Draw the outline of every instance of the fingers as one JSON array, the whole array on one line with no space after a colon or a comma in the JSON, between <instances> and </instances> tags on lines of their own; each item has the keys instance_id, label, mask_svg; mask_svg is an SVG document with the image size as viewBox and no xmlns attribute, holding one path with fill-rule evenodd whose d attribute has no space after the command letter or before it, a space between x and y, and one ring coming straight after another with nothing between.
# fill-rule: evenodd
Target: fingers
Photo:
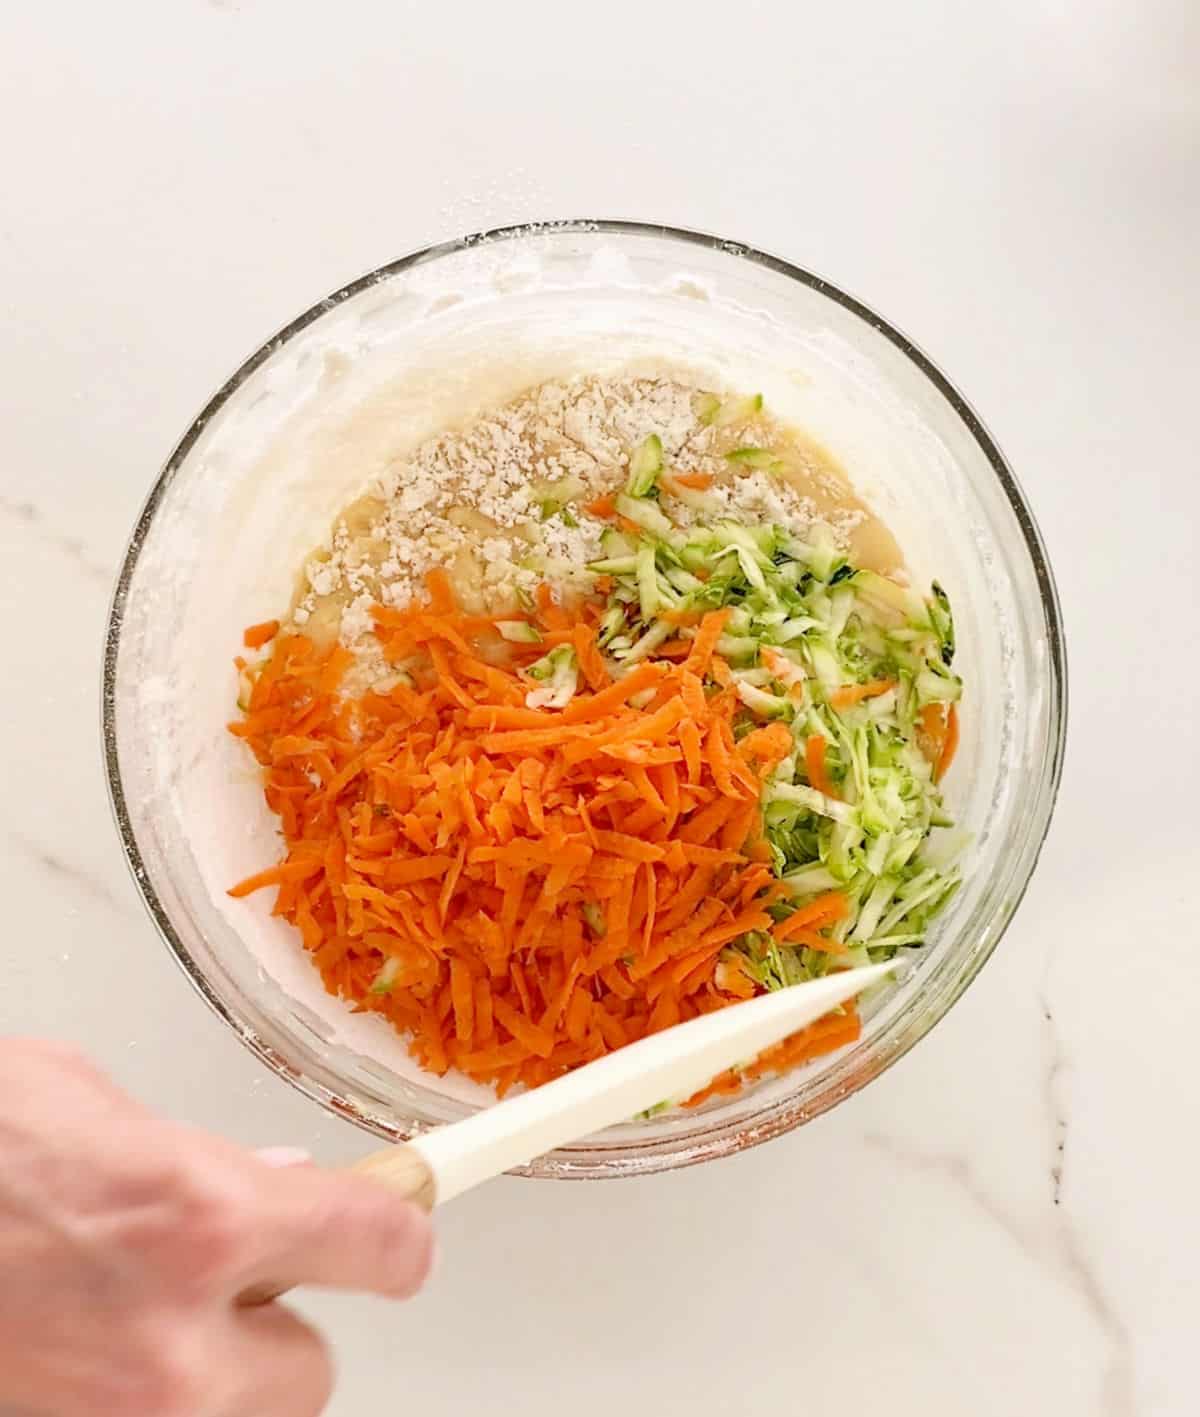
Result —
<instances>
[{"instance_id":1,"label":"fingers","mask_svg":"<svg viewBox=\"0 0 1200 1417\"><path fill-rule=\"evenodd\" d=\"M315 1417L324 1410L332 1391L334 1375L331 1358L322 1337L288 1309L275 1303L260 1308L236 1311L231 1367L237 1376L238 1392L223 1417Z\"/></svg>"},{"instance_id":2,"label":"fingers","mask_svg":"<svg viewBox=\"0 0 1200 1417\"><path fill-rule=\"evenodd\" d=\"M301 1284L372 1292L395 1298L408 1298L420 1288L429 1273L433 1252L433 1229L426 1212L371 1180L301 1166L266 1174L264 1181L262 1266L248 1277L251 1285L267 1284L279 1290Z\"/></svg>"},{"instance_id":3,"label":"fingers","mask_svg":"<svg viewBox=\"0 0 1200 1417\"><path fill-rule=\"evenodd\" d=\"M74 1045L55 1040L0 1038L0 1074L22 1075L23 1087L14 1089L8 1101L19 1113L23 1104L33 1111L41 1106L44 1094L53 1089L69 1088L78 1098L77 1108L80 1112L85 1102L88 1118L104 1116L135 1120L149 1117L149 1113L130 1097L120 1091L104 1073Z\"/></svg>"}]
</instances>

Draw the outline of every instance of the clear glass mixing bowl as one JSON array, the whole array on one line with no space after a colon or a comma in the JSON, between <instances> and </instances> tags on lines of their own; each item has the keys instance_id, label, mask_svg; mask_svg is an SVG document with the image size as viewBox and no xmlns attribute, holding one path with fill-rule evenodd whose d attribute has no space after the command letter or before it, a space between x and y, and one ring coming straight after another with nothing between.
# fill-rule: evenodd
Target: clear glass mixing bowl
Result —
<instances>
[{"instance_id":1,"label":"clear glass mixing bowl","mask_svg":"<svg viewBox=\"0 0 1200 1417\"><path fill-rule=\"evenodd\" d=\"M277 842L251 765L225 729L236 691L231 663L244 625L276 614L289 602L297 567L368 478L427 433L548 376L587 370L685 368L710 387L763 391L771 407L822 441L897 534L919 584L937 575L955 604L965 693L963 747L948 784L951 805L969 838L966 881L908 979L869 1013L861 1040L843 1053L692 1112L619 1126L533 1162L528 1175L605 1178L706 1161L765 1140L816 1116L868 1082L905 1052L952 1006L996 946L1026 888L1051 816L1065 743L1065 656L1057 597L1039 532L1015 478L979 419L926 357L882 318L815 275L740 244L686 231L624 222L579 221L502 230L422 250L368 275L314 305L249 358L195 419L157 479L134 529L111 609L103 685L105 749L112 800L125 852L155 924L198 991L268 1066L327 1108L388 1140L406 1137L487 1103L471 1086L419 1074L386 1024L327 997L296 940L262 900L229 902L225 886L276 857Z\"/></svg>"}]
</instances>

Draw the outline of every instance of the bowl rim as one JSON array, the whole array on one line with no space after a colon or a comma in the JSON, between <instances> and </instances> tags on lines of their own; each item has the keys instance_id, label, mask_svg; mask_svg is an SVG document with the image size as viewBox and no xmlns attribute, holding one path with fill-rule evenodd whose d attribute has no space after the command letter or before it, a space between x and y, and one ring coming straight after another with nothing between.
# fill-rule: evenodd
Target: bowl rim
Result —
<instances>
[{"instance_id":1,"label":"bowl rim","mask_svg":"<svg viewBox=\"0 0 1200 1417\"><path fill-rule=\"evenodd\" d=\"M128 808L118 755L116 697L122 631L131 582L159 507L204 429L255 371L309 325L361 293L404 272L477 246L567 233L658 238L723 252L800 283L861 319L903 354L945 399L983 453L1016 520L1035 577L1046 634L1049 704L1043 783L1023 847L1025 863L986 950L979 951L943 1010L900 1040L863 1081L822 1099L819 1106L787 1108L787 1098L777 1101L768 1117L727 1124L705 1139L686 1138L682 1151L649 1139L645 1149L626 1143L620 1155L564 1146L513 1174L564 1179L633 1176L692 1165L748 1149L789 1131L831 1108L899 1060L944 1017L991 957L1025 896L1052 820L1062 776L1068 724L1067 655L1060 600L1042 534L1014 471L973 406L921 348L870 306L818 274L758 248L692 228L636 220L575 218L510 224L427 245L361 275L310 306L270 336L236 368L202 407L161 467L139 511L121 561L106 620L101 689L102 746L108 797L126 863L154 926L193 988L259 1060L304 1096L375 1135L394 1141L401 1135L287 1062L213 989L171 920L147 871Z\"/></svg>"}]
</instances>

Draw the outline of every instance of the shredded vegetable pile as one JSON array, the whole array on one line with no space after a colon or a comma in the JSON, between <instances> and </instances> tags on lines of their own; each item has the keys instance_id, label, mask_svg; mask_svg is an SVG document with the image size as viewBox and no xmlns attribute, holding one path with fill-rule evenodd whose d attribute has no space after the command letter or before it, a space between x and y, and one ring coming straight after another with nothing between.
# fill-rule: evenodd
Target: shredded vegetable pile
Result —
<instances>
[{"instance_id":1,"label":"shredded vegetable pile","mask_svg":"<svg viewBox=\"0 0 1200 1417\"><path fill-rule=\"evenodd\" d=\"M463 614L443 572L430 573L426 604L375 610L376 630L395 675L355 699L338 694L351 656L267 624L247 631L247 646L270 652L243 670L243 717L231 727L264 765L266 800L281 822L286 858L233 888L234 896L276 886L275 911L296 925L329 990L386 1017L407 1035L418 1063L437 1074L453 1068L498 1090L538 1084L653 1031L754 994L921 945L930 921L956 888L959 873L929 849L931 829L949 824L938 784L955 752L959 693L950 605L937 586L927 601L890 579L848 565L829 536L802 542L779 528L714 520L703 478L672 479L654 437L634 451L625 489L598 504L550 513L610 517L591 597L565 608L549 588L504 620ZM861 1025L851 1004L710 1086L691 1103L853 1041ZM770 450L744 448L729 457L765 467Z\"/></svg>"}]
</instances>

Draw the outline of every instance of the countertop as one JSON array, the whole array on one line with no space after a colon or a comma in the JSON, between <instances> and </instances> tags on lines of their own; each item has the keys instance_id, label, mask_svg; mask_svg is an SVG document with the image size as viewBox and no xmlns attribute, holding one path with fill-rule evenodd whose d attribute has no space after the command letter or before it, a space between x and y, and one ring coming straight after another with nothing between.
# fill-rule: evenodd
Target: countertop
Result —
<instances>
[{"instance_id":1,"label":"countertop","mask_svg":"<svg viewBox=\"0 0 1200 1417\"><path fill-rule=\"evenodd\" d=\"M89 3L13 7L0 60L5 196L0 217L0 526L6 675L0 755L4 935L0 1030L70 1037L154 1107L253 1144L296 1143L332 1162L355 1156L366 1140L269 1076L192 994L144 915L117 848L100 768L97 679L107 603L125 538L156 470L199 406L248 351L325 291L428 240L523 218L620 215L709 229L765 247L829 277L885 313L929 352L979 409L1016 468L1044 530L1064 603L1071 671L1071 727L1061 802L1032 887L997 955L951 1015L897 1067L824 1120L735 1160L639 1182L581 1185L499 1181L442 1214L440 1267L428 1292L407 1307L307 1293L299 1301L332 1335L342 1372L333 1417L401 1410L437 1417L477 1410L598 1417L616 1410L694 1417L765 1412L1182 1417L1200 1409L1192 1343L1200 1312L1195 1007L1200 995L1196 823L1200 797L1196 406L1200 384L1200 27L1190 0L822 5L534 4L446 7L241 0Z\"/></svg>"}]
</instances>

